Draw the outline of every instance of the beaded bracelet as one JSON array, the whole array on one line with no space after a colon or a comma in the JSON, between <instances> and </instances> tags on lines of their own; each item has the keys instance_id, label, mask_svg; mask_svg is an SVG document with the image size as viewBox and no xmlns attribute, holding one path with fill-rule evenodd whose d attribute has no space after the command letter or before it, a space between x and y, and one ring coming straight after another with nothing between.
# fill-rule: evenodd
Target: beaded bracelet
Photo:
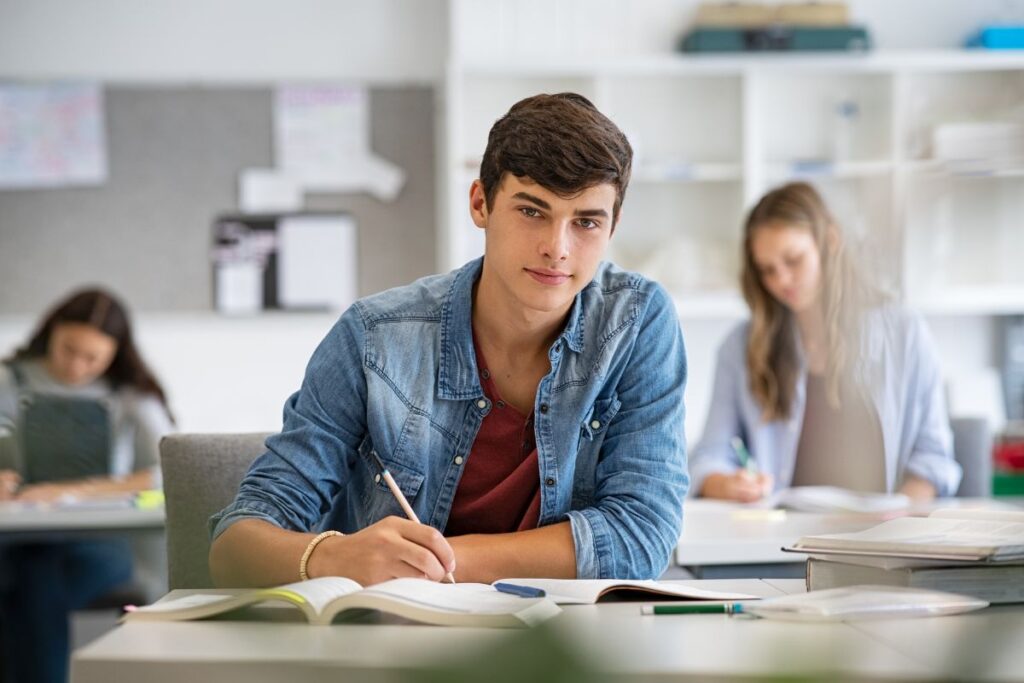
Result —
<instances>
[{"instance_id":1,"label":"beaded bracelet","mask_svg":"<svg viewBox=\"0 0 1024 683\"><path fill-rule=\"evenodd\" d=\"M329 537L336 536L344 536L341 532L334 530L328 530L319 534L311 540L301 558L299 568L300 579L304 581L310 578L307 573L307 564L315 548L324 540Z\"/></svg>"}]
</instances>

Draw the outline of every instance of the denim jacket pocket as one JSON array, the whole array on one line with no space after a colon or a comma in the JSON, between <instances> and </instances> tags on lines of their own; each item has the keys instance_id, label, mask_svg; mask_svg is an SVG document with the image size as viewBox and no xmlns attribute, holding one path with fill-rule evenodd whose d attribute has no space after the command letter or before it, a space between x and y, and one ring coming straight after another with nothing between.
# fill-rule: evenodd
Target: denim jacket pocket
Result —
<instances>
[{"instance_id":1,"label":"denim jacket pocket","mask_svg":"<svg viewBox=\"0 0 1024 683\"><path fill-rule=\"evenodd\" d=\"M621 403L614 394L606 398L598 399L583 420L581 427L581 434L582 438L593 441L602 439L605 431L621 406Z\"/></svg>"},{"instance_id":2,"label":"denim jacket pocket","mask_svg":"<svg viewBox=\"0 0 1024 683\"><path fill-rule=\"evenodd\" d=\"M592 505L596 479L596 470L606 430L622 405L615 394L609 397L598 399L587 413L580 426L580 438L574 466L574 475L571 505L573 509L582 509Z\"/></svg>"},{"instance_id":3,"label":"denim jacket pocket","mask_svg":"<svg viewBox=\"0 0 1024 683\"><path fill-rule=\"evenodd\" d=\"M370 519L377 521L391 515L406 517L404 511L379 471L373 456L374 451L360 449L363 461L371 473L364 491L363 501L364 509L368 511ZM386 457L381 457L387 469L407 501L412 505L425 479L424 474L401 464L390 462Z\"/></svg>"}]
</instances>

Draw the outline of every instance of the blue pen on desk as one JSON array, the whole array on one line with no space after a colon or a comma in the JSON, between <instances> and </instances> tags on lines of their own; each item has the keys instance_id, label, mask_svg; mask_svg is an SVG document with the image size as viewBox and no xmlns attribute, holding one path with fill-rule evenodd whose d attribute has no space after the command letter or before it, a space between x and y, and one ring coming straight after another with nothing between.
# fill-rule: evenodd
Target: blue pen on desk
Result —
<instances>
[{"instance_id":1,"label":"blue pen on desk","mask_svg":"<svg viewBox=\"0 0 1024 683\"><path fill-rule=\"evenodd\" d=\"M756 463L747 450L741 438L737 437L733 437L730 442L740 461L741 467L745 469L752 474L756 474L758 471Z\"/></svg>"},{"instance_id":2,"label":"blue pen on desk","mask_svg":"<svg viewBox=\"0 0 1024 683\"><path fill-rule=\"evenodd\" d=\"M534 598L545 597L546 593L543 589L527 586L502 582L496 582L493 585L496 590L526 598Z\"/></svg>"}]
</instances>

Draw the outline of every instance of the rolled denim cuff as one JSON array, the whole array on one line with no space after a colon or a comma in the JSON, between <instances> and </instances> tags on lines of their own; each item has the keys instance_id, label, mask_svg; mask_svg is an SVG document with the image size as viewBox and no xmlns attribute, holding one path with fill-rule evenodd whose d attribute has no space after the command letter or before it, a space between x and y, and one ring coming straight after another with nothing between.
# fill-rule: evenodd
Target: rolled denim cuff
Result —
<instances>
[{"instance_id":1,"label":"rolled denim cuff","mask_svg":"<svg viewBox=\"0 0 1024 683\"><path fill-rule=\"evenodd\" d=\"M603 575L601 558L605 556L601 548L607 549L607 535L603 536L605 540L601 542L601 526L606 523L601 513L593 509L568 511L567 515L571 524L576 556L577 579L589 579L608 578Z\"/></svg>"},{"instance_id":2,"label":"rolled denim cuff","mask_svg":"<svg viewBox=\"0 0 1024 683\"><path fill-rule=\"evenodd\" d=\"M243 519L261 519L281 528L285 528L285 524L275 515L276 510L268 504L249 500L237 500L226 508L212 516L208 522L211 542L215 540L233 524Z\"/></svg>"}]
</instances>

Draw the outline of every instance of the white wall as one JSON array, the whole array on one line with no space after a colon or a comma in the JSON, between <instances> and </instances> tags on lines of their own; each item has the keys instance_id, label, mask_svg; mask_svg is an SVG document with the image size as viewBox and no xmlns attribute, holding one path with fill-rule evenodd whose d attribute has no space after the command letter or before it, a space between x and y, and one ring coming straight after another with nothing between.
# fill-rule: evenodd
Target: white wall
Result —
<instances>
[{"instance_id":1,"label":"white wall","mask_svg":"<svg viewBox=\"0 0 1024 683\"><path fill-rule=\"evenodd\" d=\"M140 82L269 82L294 79L347 79L392 82L439 81L448 50L446 1L442 0L185 0L170 2L152 0L0 0L0 79L77 78ZM200 313L189 315L143 315L137 319L142 348L167 387L183 431L241 431L277 429L283 400L298 387L307 359L334 319L327 316L276 316L238 320ZM465 17L472 22L461 47L467 51L504 54L511 60L523 45L555 54L636 54L671 50L692 16L698 0L468 0ZM849 0L853 18L869 23L880 49L953 47L980 22L1002 19L1024 20L1024 2L1015 0ZM687 435L693 440L700 433L709 403L716 347L735 320L688 320L683 323L689 356ZM990 317L936 318L931 319L944 365L950 373L971 373L994 363L994 327ZM25 339L34 319L0 318L0 356Z\"/></svg>"},{"instance_id":2,"label":"white wall","mask_svg":"<svg viewBox=\"0 0 1024 683\"><path fill-rule=\"evenodd\" d=\"M247 318L228 318L209 313L189 314L142 314L134 317L138 344L143 355L158 377L167 393L179 430L187 432L226 432L273 431L280 428L282 408L286 399L299 388L306 364L315 348L337 318L333 315L277 314ZM32 317L0 317L0 357L6 357L13 349L26 341L36 322Z\"/></svg>"},{"instance_id":3,"label":"white wall","mask_svg":"<svg viewBox=\"0 0 1024 683\"><path fill-rule=\"evenodd\" d=\"M441 74L447 47L447 4L442 0L21 0L0 0L0 78L32 79L71 78L142 82L271 82L283 80L321 79L384 82L434 82Z\"/></svg>"}]
</instances>

